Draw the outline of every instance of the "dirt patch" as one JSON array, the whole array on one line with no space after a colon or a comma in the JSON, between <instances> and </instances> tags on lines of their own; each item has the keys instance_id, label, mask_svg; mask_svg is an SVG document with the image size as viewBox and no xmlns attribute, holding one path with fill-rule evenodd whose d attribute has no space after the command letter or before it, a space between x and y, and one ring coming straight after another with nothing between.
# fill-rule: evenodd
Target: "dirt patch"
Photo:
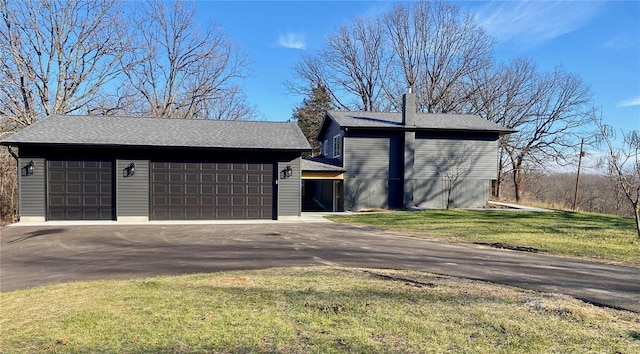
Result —
<instances>
[{"instance_id":1,"label":"dirt patch","mask_svg":"<svg viewBox=\"0 0 640 354\"><path fill-rule=\"evenodd\" d=\"M504 249L527 252L536 253L542 252L542 250L535 248L531 247L519 246L511 245L498 242L492 243L486 243L476 242L475 244L487 246L495 248Z\"/></svg>"}]
</instances>

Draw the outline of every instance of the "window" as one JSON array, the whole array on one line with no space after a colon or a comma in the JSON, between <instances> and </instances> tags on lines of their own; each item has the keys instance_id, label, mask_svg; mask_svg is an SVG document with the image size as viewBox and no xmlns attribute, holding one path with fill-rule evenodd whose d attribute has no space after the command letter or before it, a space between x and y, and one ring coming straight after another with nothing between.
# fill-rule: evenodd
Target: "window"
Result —
<instances>
[{"instance_id":1,"label":"window","mask_svg":"<svg viewBox=\"0 0 640 354\"><path fill-rule=\"evenodd\" d=\"M327 157L328 153L328 140L324 140L324 141L322 145L322 155L325 157Z\"/></svg>"},{"instance_id":2,"label":"window","mask_svg":"<svg viewBox=\"0 0 640 354\"><path fill-rule=\"evenodd\" d=\"M339 157L341 156L342 144L342 139L340 135L338 135L333 137L333 157Z\"/></svg>"}]
</instances>

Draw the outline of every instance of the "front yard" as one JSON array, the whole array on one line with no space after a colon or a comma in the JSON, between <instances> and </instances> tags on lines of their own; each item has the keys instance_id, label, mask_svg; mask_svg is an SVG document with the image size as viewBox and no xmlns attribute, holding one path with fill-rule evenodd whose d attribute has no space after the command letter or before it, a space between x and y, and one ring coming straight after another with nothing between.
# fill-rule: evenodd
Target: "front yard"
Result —
<instances>
[{"instance_id":1,"label":"front yard","mask_svg":"<svg viewBox=\"0 0 640 354\"><path fill-rule=\"evenodd\" d=\"M61 284L0 294L0 327L1 331L0 352L114 352L144 353L169 352L251 352L312 353L445 352L486 353L590 352L640 353L640 314L592 306L567 296L541 293L481 282L414 272L373 269L349 269L333 267L313 267L241 271L119 281L107 281Z\"/></svg>"},{"instance_id":2,"label":"front yard","mask_svg":"<svg viewBox=\"0 0 640 354\"><path fill-rule=\"evenodd\" d=\"M617 262L634 266L640 266L640 240L637 236L633 219L608 215L590 213L505 211L492 210L482 211L448 210L426 210L428 211L374 213L349 215L329 216L333 221L371 227L425 238L490 245L500 247L541 252L552 254Z\"/></svg>"}]
</instances>

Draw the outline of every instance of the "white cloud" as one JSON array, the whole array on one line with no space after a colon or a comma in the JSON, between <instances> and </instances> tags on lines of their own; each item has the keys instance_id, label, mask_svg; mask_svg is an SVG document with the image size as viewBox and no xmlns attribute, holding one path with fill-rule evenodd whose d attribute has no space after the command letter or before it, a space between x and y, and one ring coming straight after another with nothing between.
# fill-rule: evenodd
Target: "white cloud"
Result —
<instances>
[{"instance_id":1,"label":"white cloud","mask_svg":"<svg viewBox=\"0 0 640 354\"><path fill-rule=\"evenodd\" d=\"M517 45L525 47L534 47L580 28L598 15L600 7L603 6L603 2L588 2L582 1L578 2L562 1L520 1L516 2L498 1L492 1L479 8L476 14L477 21L492 35L497 37L499 41L513 42Z\"/></svg>"},{"instance_id":2,"label":"white cloud","mask_svg":"<svg viewBox=\"0 0 640 354\"><path fill-rule=\"evenodd\" d=\"M278 40L278 45L285 48L298 49L305 49L306 47L305 39L304 35L299 33L287 32L287 33L279 35Z\"/></svg>"},{"instance_id":3,"label":"white cloud","mask_svg":"<svg viewBox=\"0 0 640 354\"><path fill-rule=\"evenodd\" d=\"M637 97L621 101L617 103L617 107L625 107L640 106L640 96Z\"/></svg>"},{"instance_id":4,"label":"white cloud","mask_svg":"<svg viewBox=\"0 0 640 354\"><path fill-rule=\"evenodd\" d=\"M614 49L623 49L632 48L636 46L640 41L638 38L622 34L624 35L619 35L611 38L606 42L604 43L604 47Z\"/></svg>"}]
</instances>

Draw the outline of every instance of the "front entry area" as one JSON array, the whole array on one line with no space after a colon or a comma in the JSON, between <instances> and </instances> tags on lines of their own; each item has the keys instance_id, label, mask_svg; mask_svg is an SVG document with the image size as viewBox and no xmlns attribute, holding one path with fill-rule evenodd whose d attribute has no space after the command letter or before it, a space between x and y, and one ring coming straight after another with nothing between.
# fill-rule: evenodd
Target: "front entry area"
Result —
<instances>
[{"instance_id":1,"label":"front entry area","mask_svg":"<svg viewBox=\"0 0 640 354\"><path fill-rule=\"evenodd\" d=\"M302 205L301 210L304 212L335 212L344 211L344 169L334 161L327 162L319 159L302 159Z\"/></svg>"},{"instance_id":2,"label":"front entry area","mask_svg":"<svg viewBox=\"0 0 640 354\"><path fill-rule=\"evenodd\" d=\"M302 200L302 212L320 212L324 211L331 212L344 211L343 192L343 180L326 180L302 179L302 189L303 193Z\"/></svg>"}]
</instances>

